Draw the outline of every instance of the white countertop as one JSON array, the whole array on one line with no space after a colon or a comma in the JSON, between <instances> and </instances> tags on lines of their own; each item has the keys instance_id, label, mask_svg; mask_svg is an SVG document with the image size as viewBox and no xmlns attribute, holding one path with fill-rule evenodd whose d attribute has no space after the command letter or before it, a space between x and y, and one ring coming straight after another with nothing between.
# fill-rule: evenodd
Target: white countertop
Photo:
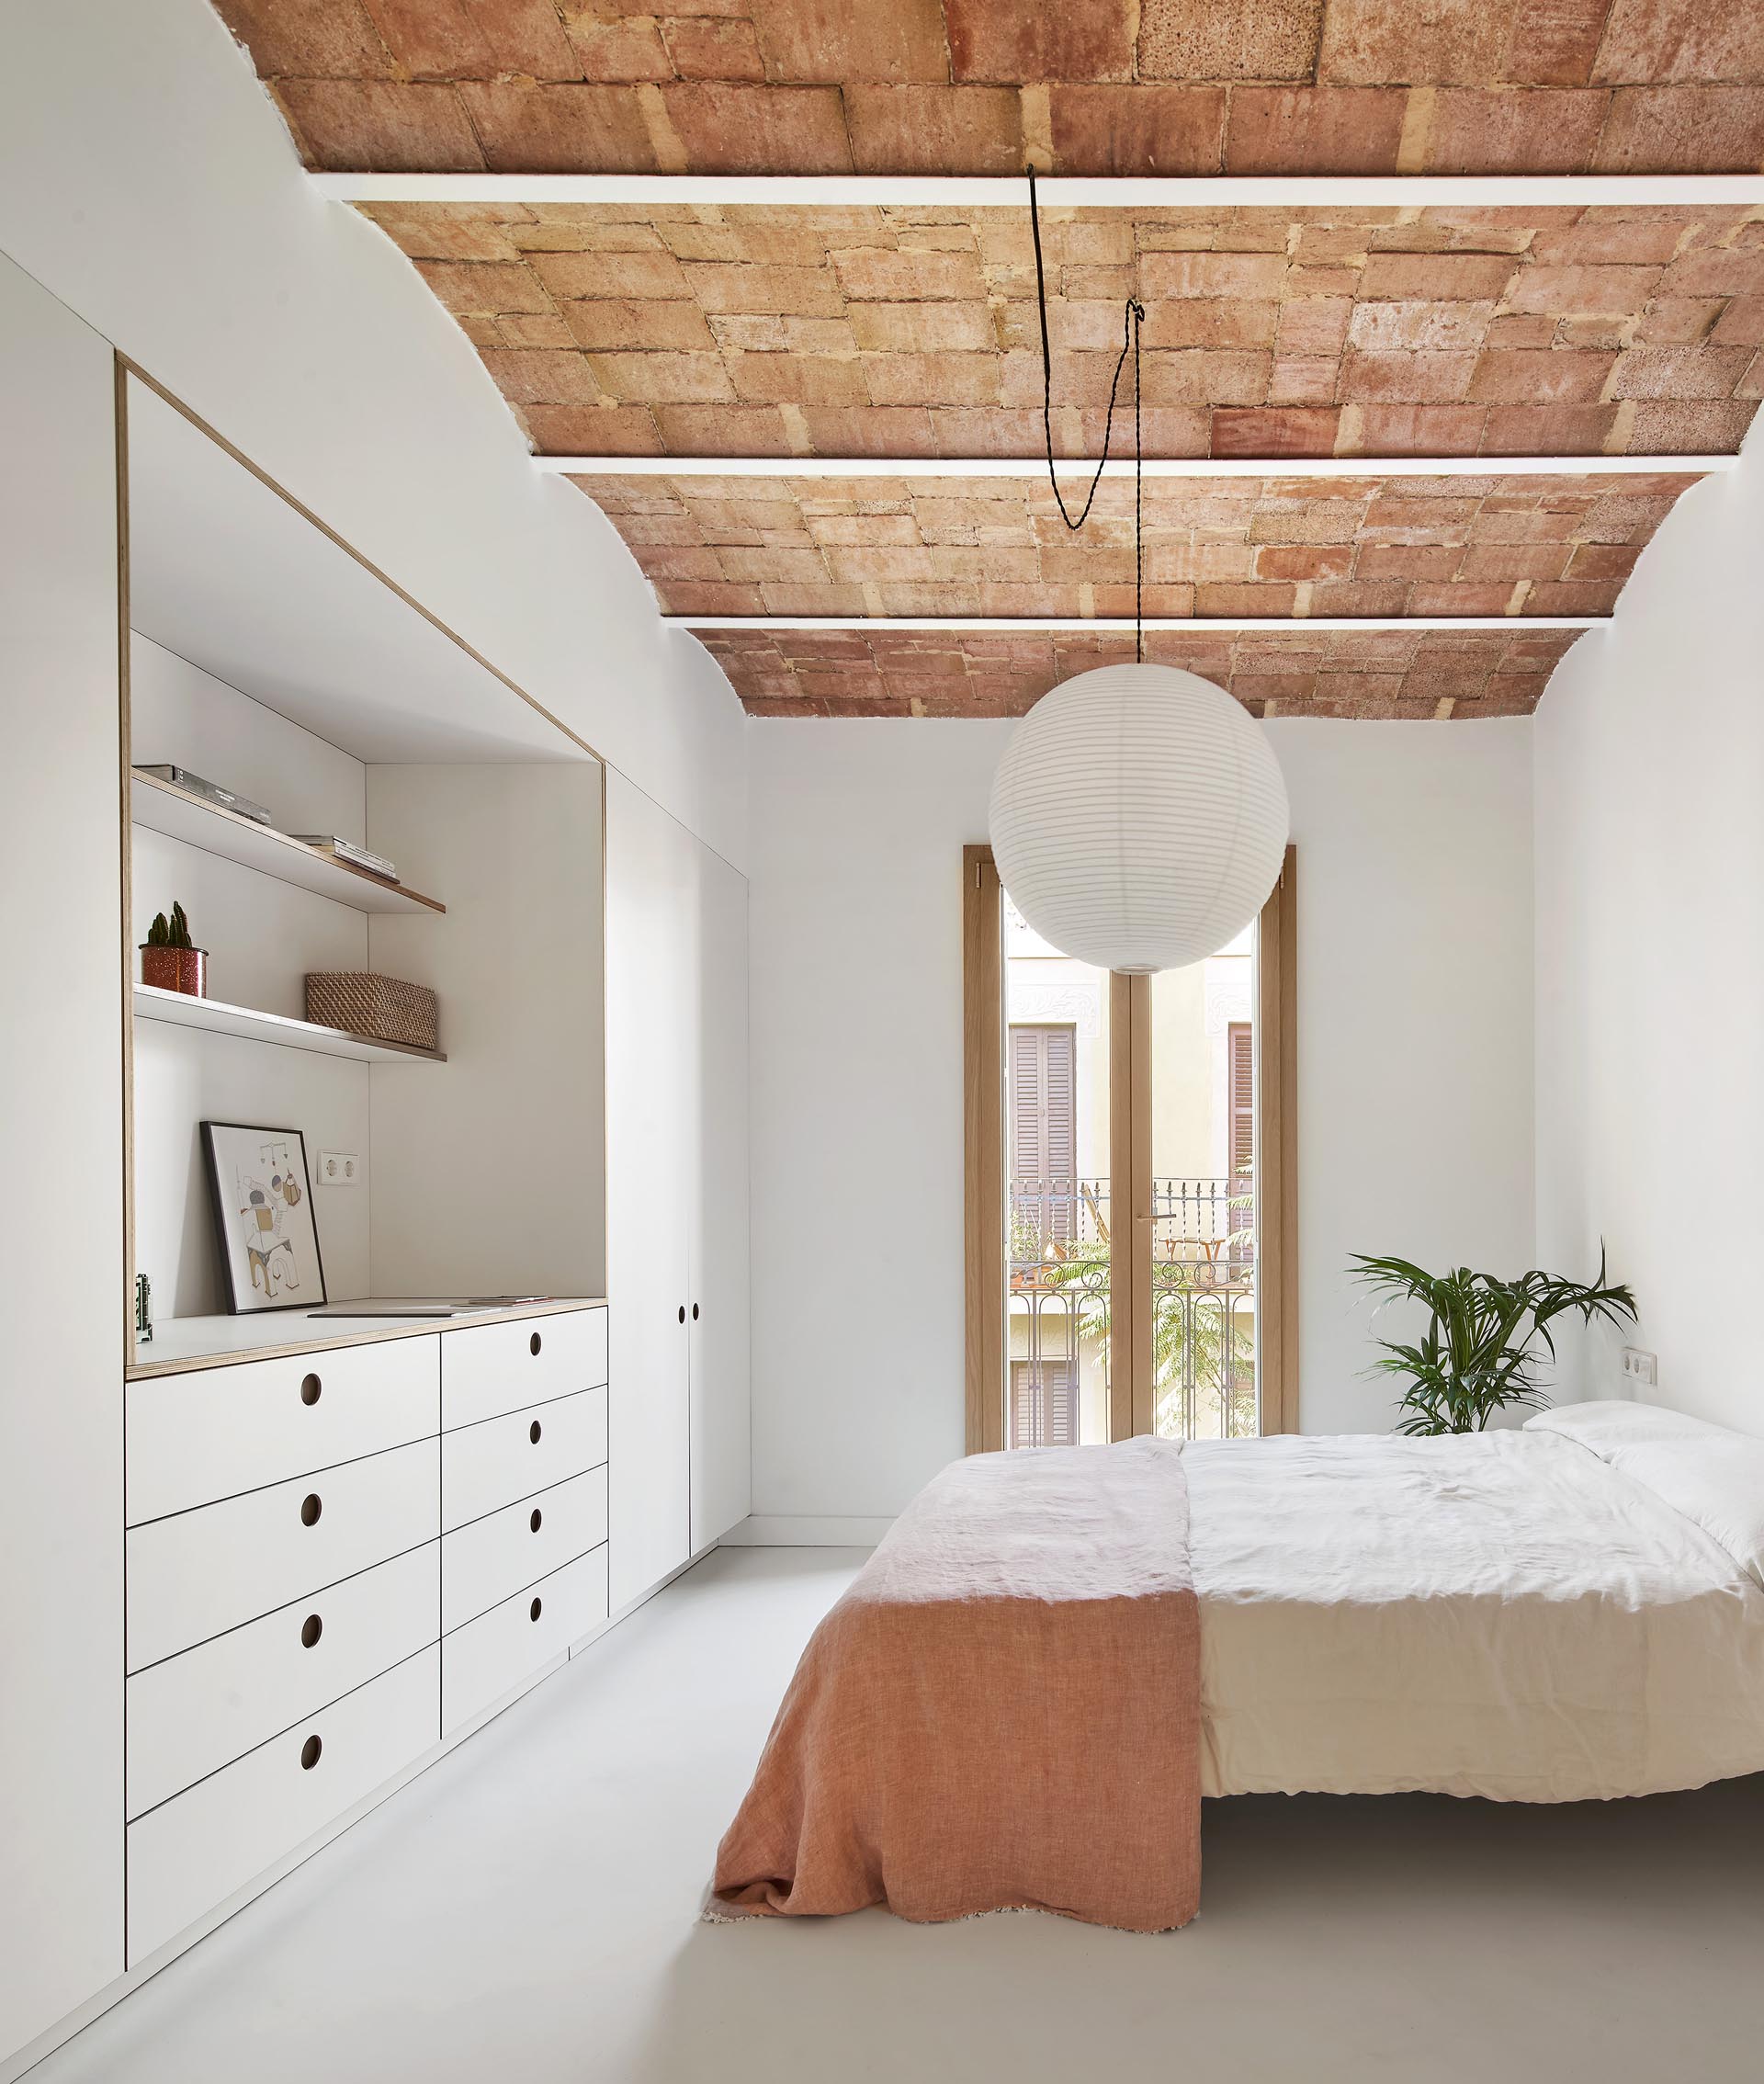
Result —
<instances>
[{"instance_id":1,"label":"white countertop","mask_svg":"<svg viewBox=\"0 0 1764 2084\"><path fill-rule=\"evenodd\" d=\"M558 1314L605 1307L601 1297L548 1297L539 1301L475 1308L456 1304L451 1316L377 1316L313 1318L307 1307L240 1315L220 1315L166 1319L156 1324L152 1342L137 1344L125 1374L129 1379L296 1353L327 1350L385 1339L423 1335L503 1320ZM382 1305L392 1298L371 1298Z\"/></svg>"}]
</instances>

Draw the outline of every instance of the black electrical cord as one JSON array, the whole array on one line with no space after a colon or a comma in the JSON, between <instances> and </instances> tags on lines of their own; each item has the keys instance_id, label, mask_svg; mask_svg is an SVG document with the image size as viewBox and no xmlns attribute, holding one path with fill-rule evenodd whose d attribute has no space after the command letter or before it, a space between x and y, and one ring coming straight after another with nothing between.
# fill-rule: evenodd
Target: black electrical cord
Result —
<instances>
[{"instance_id":1,"label":"black electrical cord","mask_svg":"<svg viewBox=\"0 0 1764 2084\"><path fill-rule=\"evenodd\" d=\"M1129 350L1133 354L1135 370L1134 401L1136 581L1136 658L1144 661L1143 603L1143 538L1142 516L1143 472L1140 407L1140 341L1145 313L1142 302L1131 296L1125 301L1123 346L1112 379L1102 454L1081 510L1075 519L1066 505L1057 478L1051 426L1051 358L1044 266L1035 185L1036 177L1033 165L1027 169L1044 372L1044 435L1050 481L1060 515L1069 531L1079 531L1088 517L1107 460L1119 381Z\"/></svg>"}]
</instances>

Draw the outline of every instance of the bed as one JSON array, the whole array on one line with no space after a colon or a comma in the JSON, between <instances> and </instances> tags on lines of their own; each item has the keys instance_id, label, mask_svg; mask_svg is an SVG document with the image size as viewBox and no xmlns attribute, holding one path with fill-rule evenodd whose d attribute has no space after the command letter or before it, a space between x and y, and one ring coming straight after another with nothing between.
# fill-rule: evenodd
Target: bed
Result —
<instances>
[{"instance_id":1,"label":"bed","mask_svg":"<svg viewBox=\"0 0 1764 2084\"><path fill-rule=\"evenodd\" d=\"M1764 1770L1764 1444L1645 1406L1577 1406L1539 1415L1522 1429L1442 1438L1294 1436L1187 1447L1193 1576L1200 1608L1203 1793L1426 1791L1544 1803L1642 1795ZM1734 1489L1733 1452L1751 1464L1756 1537L1723 1501Z\"/></svg>"},{"instance_id":2,"label":"bed","mask_svg":"<svg viewBox=\"0 0 1764 2084\"><path fill-rule=\"evenodd\" d=\"M1022 1452L953 1464L909 1509L809 1644L742 1808L719 1851L711 1914L807 1914L878 1902L922 1920L1028 1906L1146 1931L1182 1924L1199 1901L1199 1798L1243 1794L1427 1791L1537 1803L1640 1795L1764 1770L1764 1442L1654 1407L1598 1401L1537 1414L1522 1429L1443 1438L1356 1435ZM1042 1798L1013 1803L1028 1774Z\"/></svg>"}]
</instances>

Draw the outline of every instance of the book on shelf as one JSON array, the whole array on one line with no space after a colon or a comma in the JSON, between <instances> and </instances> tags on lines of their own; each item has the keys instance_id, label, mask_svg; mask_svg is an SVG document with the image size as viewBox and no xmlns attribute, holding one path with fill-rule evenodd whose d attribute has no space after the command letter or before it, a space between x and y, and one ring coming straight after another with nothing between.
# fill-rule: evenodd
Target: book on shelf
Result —
<instances>
[{"instance_id":1,"label":"book on shelf","mask_svg":"<svg viewBox=\"0 0 1764 2084\"><path fill-rule=\"evenodd\" d=\"M166 782L185 793L243 816L259 824L270 826L273 822L270 811L264 807L175 764L135 764L133 772Z\"/></svg>"},{"instance_id":2,"label":"book on shelf","mask_svg":"<svg viewBox=\"0 0 1764 2084\"><path fill-rule=\"evenodd\" d=\"M394 864L362 846L334 834L309 834L298 833L289 835L312 848L351 866L361 869L388 882L396 883L401 880Z\"/></svg>"}]
</instances>

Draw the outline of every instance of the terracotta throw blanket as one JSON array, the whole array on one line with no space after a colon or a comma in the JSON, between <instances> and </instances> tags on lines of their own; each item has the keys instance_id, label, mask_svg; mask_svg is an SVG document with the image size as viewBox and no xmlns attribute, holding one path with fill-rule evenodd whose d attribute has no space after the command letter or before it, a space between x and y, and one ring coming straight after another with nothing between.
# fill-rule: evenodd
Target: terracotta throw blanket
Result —
<instances>
[{"instance_id":1,"label":"terracotta throw blanket","mask_svg":"<svg viewBox=\"0 0 1764 2084\"><path fill-rule=\"evenodd\" d=\"M1196 1913L1199 1886L1199 1616L1189 1569L1187 1487L1178 1444L1141 1439L1108 1447L1019 1451L968 1458L945 1468L908 1508L808 1644L768 1739L752 1788L720 1847L708 1915L818 1915L882 1904L907 1920L933 1921L1025 1906L1135 1931L1177 1928Z\"/></svg>"}]
</instances>

